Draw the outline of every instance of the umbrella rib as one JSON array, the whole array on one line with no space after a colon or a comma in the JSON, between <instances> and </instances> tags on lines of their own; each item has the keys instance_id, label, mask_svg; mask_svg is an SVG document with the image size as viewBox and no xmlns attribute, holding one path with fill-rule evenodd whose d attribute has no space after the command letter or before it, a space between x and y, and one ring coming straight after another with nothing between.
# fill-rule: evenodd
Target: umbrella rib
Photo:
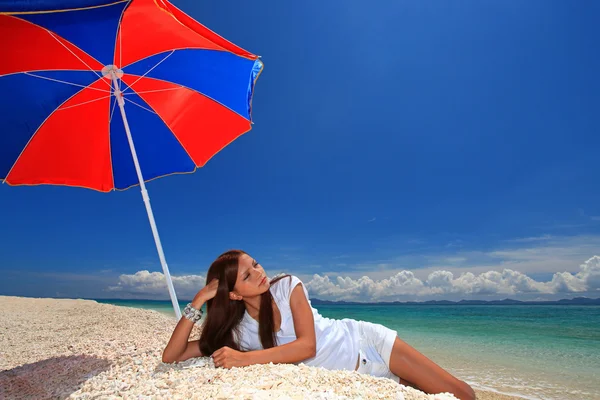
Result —
<instances>
[{"instance_id":1,"label":"umbrella rib","mask_svg":"<svg viewBox=\"0 0 600 400\"><path fill-rule=\"evenodd\" d=\"M227 109L233 113L238 115L248 121L253 122L241 114L230 107L219 101L203 93L197 89L194 89L190 87L183 85L179 84L177 85L181 86L176 89L186 89L199 94L200 95L216 103L222 107ZM156 81L168 83L173 84L173 82L167 81L163 79L155 78L149 78Z\"/></svg>"},{"instance_id":2,"label":"umbrella rib","mask_svg":"<svg viewBox=\"0 0 600 400\"><path fill-rule=\"evenodd\" d=\"M156 114L156 112L141 105L135 102L128 98L124 98L125 101L130 102L135 105L141 108L154 114Z\"/></svg>"},{"instance_id":3,"label":"umbrella rib","mask_svg":"<svg viewBox=\"0 0 600 400\"><path fill-rule=\"evenodd\" d=\"M109 125L112 121L112 120L115 108L116 108L116 104L117 98L116 96L114 97L113 106L110 114L109 123Z\"/></svg>"},{"instance_id":4,"label":"umbrella rib","mask_svg":"<svg viewBox=\"0 0 600 400\"><path fill-rule=\"evenodd\" d=\"M225 108L243 118L251 122L248 118L242 115L228 106L221 102L203 93L196 89L179 84L181 86L176 89L186 89L195 92L208 99ZM163 79L161 79L152 77L148 79L151 79L157 81L164 82L169 84L173 84L174 83ZM134 76L138 76L136 75L131 75ZM137 93L139 92L134 92Z\"/></svg>"},{"instance_id":5,"label":"umbrella rib","mask_svg":"<svg viewBox=\"0 0 600 400\"><path fill-rule=\"evenodd\" d=\"M111 97L113 95L107 95L109 96L105 96L91 100L80 103L73 105L65 107L63 107L57 110L58 111L60 111L75 107L83 105L94 102L100 100L106 99Z\"/></svg>"},{"instance_id":6,"label":"umbrella rib","mask_svg":"<svg viewBox=\"0 0 600 400\"><path fill-rule=\"evenodd\" d=\"M122 69L126 68L132 65L148 59L167 52L169 51L173 51L174 52L180 50L213 50L209 48L208 48L204 46L193 47L189 46L184 46L186 47L175 47L169 50L169 49L162 50L148 55L140 58L124 66ZM215 51L220 51L228 53L232 53L226 50L214 50Z\"/></svg>"},{"instance_id":7,"label":"umbrella rib","mask_svg":"<svg viewBox=\"0 0 600 400\"><path fill-rule=\"evenodd\" d=\"M137 91L123 94L127 95L142 94L158 92L174 90L184 89L186 88L182 86L178 86L180 87L170 88L160 89L144 91Z\"/></svg>"},{"instance_id":8,"label":"umbrella rib","mask_svg":"<svg viewBox=\"0 0 600 400\"><path fill-rule=\"evenodd\" d=\"M141 76L137 79L130 85L129 84L127 89L126 87L123 91L124 92L129 88L131 89L133 85L143 78L154 69L169 57L176 51L174 50L172 50L172 51L156 64Z\"/></svg>"},{"instance_id":9,"label":"umbrella rib","mask_svg":"<svg viewBox=\"0 0 600 400\"><path fill-rule=\"evenodd\" d=\"M109 146L108 147L109 154L110 160L111 181L112 187L111 185L111 190L115 189L114 175L113 158L112 152L111 131L111 125L114 112L116 106L117 98L118 97L114 96L114 102L113 100L112 111L110 108L110 100L109 103L109 120L107 132Z\"/></svg>"},{"instance_id":10,"label":"umbrella rib","mask_svg":"<svg viewBox=\"0 0 600 400\"><path fill-rule=\"evenodd\" d=\"M70 85L83 88L100 91L106 93L111 93L111 91L109 90L105 90L88 86L83 85L65 81L52 78L46 77L28 72L24 72L25 75L27 75L38 78L43 79L44 79L56 82ZM102 77L99 78L102 79Z\"/></svg>"},{"instance_id":11,"label":"umbrella rib","mask_svg":"<svg viewBox=\"0 0 600 400\"><path fill-rule=\"evenodd\" d=\"M96 74L99 79L102 79L102 76L99 74L86 63L77 55L63 43L50 31L46 29L47 32L60 44L66 49L81 62L91 71L95 74ZM109 82L105 82L109 85L110 88L110 84L107 83Z\"/></svg>"}]
</instances>

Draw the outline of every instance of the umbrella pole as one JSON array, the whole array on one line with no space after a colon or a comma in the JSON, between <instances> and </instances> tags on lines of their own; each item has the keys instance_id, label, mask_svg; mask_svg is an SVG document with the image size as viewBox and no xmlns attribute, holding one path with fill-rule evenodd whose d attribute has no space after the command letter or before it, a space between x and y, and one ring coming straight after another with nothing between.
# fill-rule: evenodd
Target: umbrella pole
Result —
<instances>
[{"instance_id":1,"label":"umbrella pole","mask_svg":"<svg viewBox=\"0 0 600 400\"><path fill-rule=\"evenodd\" d=\"M176 314L177 320L181 320L181 311L178 302L161 243L150 202L138 160L124 108L124 99L119 87L117 77L114 71L110 71L114 87L114 94L117 99L128 140L141 189L143 200L145 204L156 246L167 284L171 300Z\"/></svg>"}]
</instances>

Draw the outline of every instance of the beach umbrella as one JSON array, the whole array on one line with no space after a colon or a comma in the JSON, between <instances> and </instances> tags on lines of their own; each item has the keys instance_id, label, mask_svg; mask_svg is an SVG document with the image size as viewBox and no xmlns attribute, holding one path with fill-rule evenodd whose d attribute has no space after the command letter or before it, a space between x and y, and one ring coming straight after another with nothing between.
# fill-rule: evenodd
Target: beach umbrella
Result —
<instances>
[{"instance_id":1,"label":"beach umbrella","mask_svg":"<svg viewBox=\"0 0 600 400\"><path fill-rule=\"evenodd\" d=\"M144 182L175 173L189 173L202 166L219 151L251 128L251 107L254 85L263 67L258 57L233 44L202 25L165 0L32 0L6 1L0 2L0 50L3 56L0 65L0 180L11 185L31 185L50 184L87 188L103 192L126 189L139 184L172 303L179 320L181 314Z\"/></svg>"}]
</instances>

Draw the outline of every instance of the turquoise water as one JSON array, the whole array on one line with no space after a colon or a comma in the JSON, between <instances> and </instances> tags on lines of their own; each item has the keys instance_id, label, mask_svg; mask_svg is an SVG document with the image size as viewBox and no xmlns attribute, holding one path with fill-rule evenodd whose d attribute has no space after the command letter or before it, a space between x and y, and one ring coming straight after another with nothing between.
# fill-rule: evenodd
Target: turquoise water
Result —
<instances>
[{"instance_id":1,"label":"turquoise water","mask_svg":"<svg viewBox=\"0 0 600 400\"><path fill-rule=\"evenodd\" d=\"M490 306L480 305L476 306L356 305L321 305L316 307L323 316L336 319L349 318L379 323L397 331L399 337L456 376L468 382L475 387L537 399L600 399L600 306ZM156 310L174 316L171 303L167 301L105 301L101 302Z\"/></svg>"}]
</instances>

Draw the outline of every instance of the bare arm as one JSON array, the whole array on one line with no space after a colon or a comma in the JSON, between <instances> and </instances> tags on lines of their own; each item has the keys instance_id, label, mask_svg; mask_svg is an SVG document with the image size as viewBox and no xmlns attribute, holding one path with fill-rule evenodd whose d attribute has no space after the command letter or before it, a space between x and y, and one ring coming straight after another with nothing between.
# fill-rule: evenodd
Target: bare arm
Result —
<instances>
[{"instance_id":1,"label":"bare arm","mask_svg":"<svg viewBox=\"0 0 600 400\"><path fill-rule=\"evenodd\" d=\"M316 340L313 314L307 299L300 284L293 289L290 300L290 305L294 323L294 327L297 339L290 343L263 350L257 350L243 353L243 364L246 365L273 363L296 363L315 356L316 352ZM212 355L215 360L219 359L216 351L217 356Z\"/></svg>"},{"instance_id":2,"label":"bare arm","mask_svg":"<svg viewBox=\"0 0 600 400\"><path fill-rule=\"evenodd\" d=\"M190 358L202 356L200 349L198 340L188 342L194 323L182 316L175 328L173 333L168 343L163 352L162 361L166 363L171 363L177 361L183 361ZM214 297L218 284L218 280L214 279L206 286L198 292L192 301L192 306L197 309L200 309L206 301Z\"/></svg>"},{"instance_id":3,"label":"bare arm","mask_svg":"<svg viewBox=\"0 0 600 400\"><path fill-rule=\"evenodd\" d=\"M193 327L194 323L182 316L175 329L166 347L163 352L162 361L166 363L170 363L178 361L183 361L195 357L200 357L202 356L199 345L199 340L192 341L188 341L190 335ZM203 305L199 303L199 307L193 306L198 309Z\"/></svg>"}]
</instances>

